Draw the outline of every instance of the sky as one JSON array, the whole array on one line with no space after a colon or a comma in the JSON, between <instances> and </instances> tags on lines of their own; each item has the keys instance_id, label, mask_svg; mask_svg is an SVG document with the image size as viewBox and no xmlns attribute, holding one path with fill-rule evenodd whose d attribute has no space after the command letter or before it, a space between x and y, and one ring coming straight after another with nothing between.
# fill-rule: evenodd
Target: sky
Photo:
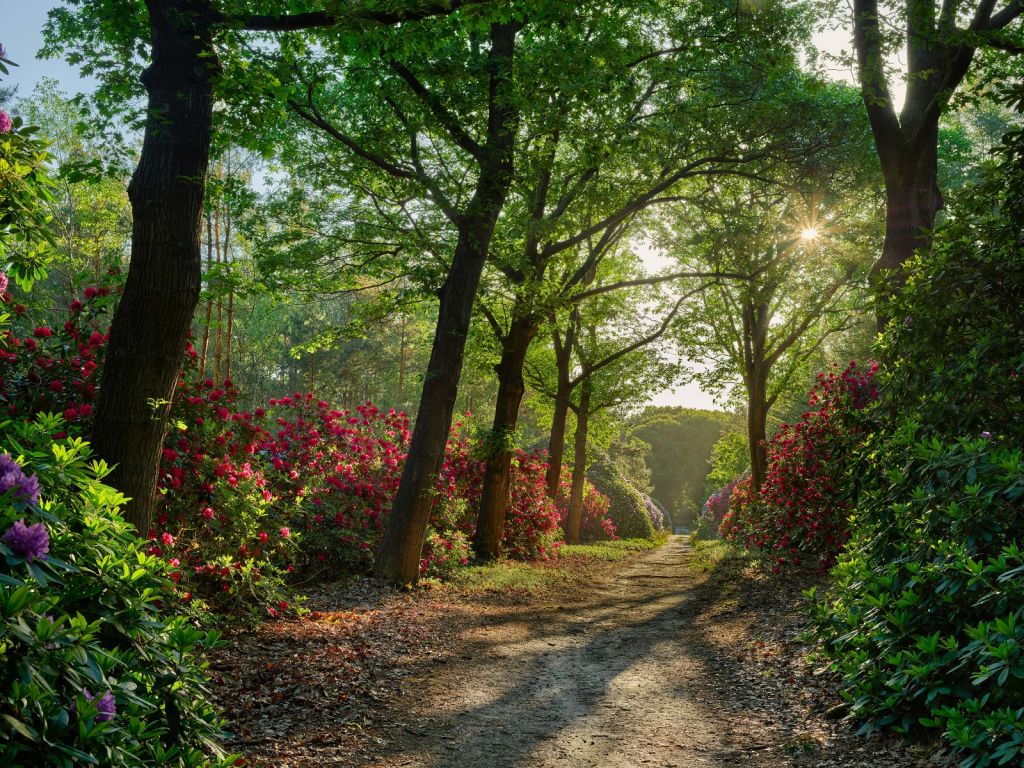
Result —
<instances>
[{"instance_id":1,"label":"sky","mask_svg":"<svg viewBox=\"0 0 1024 768\"><path fill-rule=\"evenodd\" d=\"M59 4L50 0L0 0L0 41L7 50L7 56L20 66L12 69L10 77L3 81L2 85L17 85L19 94L25 96L29 95L41 78L48 77L58 80L63 90L71 95L90 92L94 86L93 81L81 78L76 69L58 60L37 59L36 54L43 44L42 29L49 9ZM718 410L722 408L709 393L703 392L695 383L663 391L653 397L650 404L662 406L666 405ZM850 46L849 32L843 29L817 33L814 43L820 50L835 53ZM853 73L847 70L832 69L829 74L838 80L853 82ZM650 272L658 268L661 260L657 254L649 253L644 259ZM897 86L893 90L897 101L902 102L902 89Z\"/></svg>"}]
</instances>

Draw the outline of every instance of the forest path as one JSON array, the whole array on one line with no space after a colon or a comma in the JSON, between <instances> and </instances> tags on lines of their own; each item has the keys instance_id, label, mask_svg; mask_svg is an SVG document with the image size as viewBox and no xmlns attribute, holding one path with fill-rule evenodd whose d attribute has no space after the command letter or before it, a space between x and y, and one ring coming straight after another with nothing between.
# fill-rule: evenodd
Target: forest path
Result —
<instances>
[{"instance_id":1,"label":"forest path","mask_svg":"<svg viewBox=\"0 0 1024 768\"><path fill-rule=\"evenodd\" d=\"M840 744L808 723L804 707L792 706L776 673L750 665L740 648L750 645L750 628L760 619L729 592L732 585L710 571L692 567L696 552L678 535L663 546L624 566L609 583L596 587L577 604L534 607L497 617L484 617L463 631L456 661L417 677L407 704L405 734L389 745L386 756L370 765L418 768L545 768L549 766L618 768L641 766L700 768L707 766L893 766L889 750L875 753L862 742Z\"/></svg>"}]
</instances>

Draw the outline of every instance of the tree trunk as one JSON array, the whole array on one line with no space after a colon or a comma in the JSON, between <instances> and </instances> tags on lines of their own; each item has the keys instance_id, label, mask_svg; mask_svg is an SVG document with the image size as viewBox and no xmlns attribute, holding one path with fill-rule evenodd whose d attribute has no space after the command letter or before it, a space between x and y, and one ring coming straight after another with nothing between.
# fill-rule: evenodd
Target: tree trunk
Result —
<instances>
[{"instance_id":1,"label":"tree trunk","mask_svg":"<svg viewBox=\"0 0 1024 768\"><path fill-rule=\"evenodd\" d=\"M130 499L123 514L143 536L149 531L155 499L157 472L169 407L182 362L184 348L201 290L200 227L211 136L213 83L219 69L210 29L214 16L207 2L200 0L147 0L152 32L152 62L140 76L149 96L144 142L128 191L133 213L131 259L124 290L114 314L98 398L93 443L98 455L114 467L108 481Z\"/></svg>"},{"instance_id":2,"label":"tree trunk","mask_svg":"<svg viewBox=\"0 0 1024 768\"><path fill-rule=\"evenodd\" d=\"M202 344L199 359L199 370L198 375L200 382L205 378L207 357L208 356L213 304L212 294L207 299L206 303ZM211 289L210 282L213 266L212 216L207 212L206 216L207 236L207 257L206 262L207 284L207 292Z\"/></svg>"},{"instance_id":3,"label":"tree trunk","mask_svg":"<svg viewBox=\"0 0 1024 768\"><path fill-rule=\"evenodd\" d=\"M474 550L480 559L490 560L499 557L509 494L511 466L514 450L510 440L516 429L520 405L525 391L523 370L528 349L539 328L537 320L530 316L515 319L502 342L503 350L501 361L496 368L499 380L491 437L494 442L488 451L476 529L473 542Z\"/></svg>"},{"instance_id":4,"label":"tree trunk","mask_svg":"<svg viewBox=\"0 0 1024 768\"><path fill-rule=\"evenodd\" d=\"M752 299L745 302L742 307L744 370L744 380L748 401L748 439L751 462L751 476L754 493L759 492L766 476L766 450L765 446L767 411L767 381L771 366L766 359L766 347L770 321L769 310L769 296L760 300Z\"/></svg>"},{"instance_id":5,"label":"tree trunk","mask_svg":"<svg viewBox=\"0 0 1024 768\"><path fill-rule=\"evenodd\" d=\"M378 550L374 571L377 576L403 585L418 580L420 556L455 405L472 310L496 220L502 208L513 177L514 140L518 117L512 92L513 60L518 22L494 23L491 28L490 71L490 101L487 142L483 149L475 193L459 221L458 238L451 267L440 293L439 308L433 343L410 447L388 524Z\"/></svg>"},{"instance_id":6,"label":"tree trunk","mask_svg":"<svg viewBox=\"0 0 1024 768\"><path fill-rule=\"evenodd\" d=\"M587 464L587 451L591 394L589 380L584 380L581 385L579 406L576 410L577 422L574 438L574 458L571 489L565 529L566 542L572 544L580 542L580 536Z\"/></svg>"},{"instance_id":7,"label":"tree trunk","mask_svg":"<svg viewBox=\"0 0 1024 768\"><path fill-rule=\"evenodd\" d=\"M904 266L916 253L931 250L932 232L938 212L943 207L943 198L937 182L937 126L930 126L928 132L936 138L926 139L926 145L916 162L909 162L903 157L892 158L888 164L890 169L886 174L886 227L882 255L872 268L872 281L890 292L898 289L906 279Z\"/></svg>"},{"instance_id":8,"label":"tree trunk","mask_svg":"<svg viewBox=\"0 0 1024 768\"><path fill-rule=\"evenodd\" d=\"M218 295L216 306L215 342L214 365L214 381L218 387L223 380L223 338L224 304L222 295ZM223 260L220 236L220 214L219 207L215 207L213 216L216 263L219 269L223 264ZM218 269L218 277L223 273Z\"/></svg>"},{"instance_id":9,"label":"tree trunk","mask_svg":"<svg viewBox=\"0 0 1024 768\"><path fill-rule=\"evenodd\" d=\"M748 379L747 385L748 395L748 437L751 465L751 479L754 492L759 492L766 477L767 462L766 453L766 431L767 411L766 372L758 365Z\"/></svg>"},{"instance_id":10,"label":"tree trunk","mask_svg":"<svg viewBox=\"0 0 1024 768\"><path fill-rule=\"evenodd\" d=\"M574 329L574 321L571 322L563 344L556 335L555 344L556 363L558 377L549 443L549 467L546 475L547 495L553 500L557 498L561 477L561 472L564 459L566 428L571 396L573 387L570 378L570 369Z\"/></svg>"}]
</instances>

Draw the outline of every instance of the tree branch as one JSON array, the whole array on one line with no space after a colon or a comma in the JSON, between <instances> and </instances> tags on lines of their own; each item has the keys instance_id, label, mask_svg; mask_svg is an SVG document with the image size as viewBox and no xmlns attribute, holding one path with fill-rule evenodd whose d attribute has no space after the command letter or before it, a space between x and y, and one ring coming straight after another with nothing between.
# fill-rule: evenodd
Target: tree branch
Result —
<instances>
[{"instance_id":1,"label":"tree branch","mask_svg":"<svg viewBox=\"0 0 1024 768\"><path fill-rule=\"evenodd\" d=\"M482 148L462 127L455 118L440 101L408 68L396 61L390 61L389 66L409 87L412 92L423 102L445 130L455 144L479 161L482 156Z\"/></svg>"},{"instance_id":2,"label":"tree branch","mask_svg":"<svg viewBox=\"0 0 1024 768\"><path fill-rule=\"evenodd\" d=\"M228 26L253 31L295 31L336 26L344 24L356 24L369 21L385 26L392 26L404 22L451 14L463 7L485 3L491 0L436 0L424 4L410 3L408 7L395 10L376 9L362 5L356 5L346 10L324 10L293 14L258 14L245 17L226 17L223 22Z\"/></svg>"}]
</instances>

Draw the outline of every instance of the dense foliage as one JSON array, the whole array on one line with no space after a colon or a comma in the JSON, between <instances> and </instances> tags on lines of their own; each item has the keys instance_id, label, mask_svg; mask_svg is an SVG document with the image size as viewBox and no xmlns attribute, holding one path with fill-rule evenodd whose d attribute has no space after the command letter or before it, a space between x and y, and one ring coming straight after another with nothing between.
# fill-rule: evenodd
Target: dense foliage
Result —
<instances>
[{"instance_id":1,"label":"dense foliage","mask_svg":"<svg viewBox=\"0 0 1024 768\"><path fill-rule=\"evenodd\" d=\"M174 610L177 601L167 564L144 551L145 543L137 538L117 512L123 497L102 482L103 465L94 463L88 444L79 439L53 440L49 434L59 427L59 417L40 416L37 422L0 425L0 532L0 704L4 719L0 742L3 765L197 766L231 764L219 751L220 723L209 702L199 651L217 644L217 634L199 631Z\"/></svg>"},{"instance_id":2,"label":"dense foliage","mask_svg":"<svg viewBox=\"0 0 1024 768\"><path fill-rule=\"evenodd\" d=\"M611 465L606 462L598 462L589 470L589 478L596 489L609 498L608 516L614 525L616 533L623 538L652 538L655 533L655 526L644 500L644 496L617 473Z\"/></svg>"},{"instance_id":3,"label":"dense foliage","mask_svg":"<svg viewBox=\"0 0 1024 768\"><path fill-rule=\"evenodd\" d=\"M889 361L883 377L884 400L872 412L874 433L864 453L854 535L836 570L836 588L818 604L817 625L826 649L840 675L853 713L871 723L900 730L937 729L960 754L965 767L1018 764L1024 756L1022 628L1024 609L1021 506L1024 501L1024 389L1024 344L1019 310L1024 300L1024 251L1021 247L1024 199L1020 160L1023 147L1018 133L1001 174L965 204L938 234L934 254L911 265L908 286L892 306L893 321L882 339L883 356Z\"/></svg>"}]
</instances>

